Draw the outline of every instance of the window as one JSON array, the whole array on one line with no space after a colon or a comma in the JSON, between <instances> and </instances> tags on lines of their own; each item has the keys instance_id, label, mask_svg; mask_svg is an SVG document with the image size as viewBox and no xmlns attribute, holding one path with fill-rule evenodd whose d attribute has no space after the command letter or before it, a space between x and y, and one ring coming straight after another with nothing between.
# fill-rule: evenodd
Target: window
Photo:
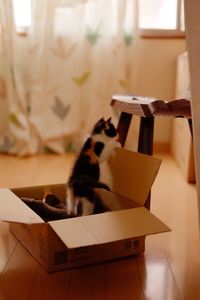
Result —
<instances>
[{"instance_id":1,"label":"window","mask_svg":"<svg viewBox=\"0 0 200 300\"><path fill-rule=\"evenodd\" d=\"M184 5L183 0L139 0L138 4L139 6L139 14L138 18L139 22L139 29L142 37L173 37L185 36L184 15Z\"/></svg>"},{"instance_id":2,"label":"window","mask_svg":"<svg viewBox=\"0 0 200 300\"><path fill-rule=\"evenodd\" d=\"M17 32L26 32L27 28L30 27L31 23L31 0L13 0L13 7L15 24L17 29Z\"/></svg>"},{"instance_id":3,"label":"window","mask_svg":"<svg viewBox=\"0 0 200 300\"><path fill-rule=\"evenodd\" d=\"M184 11L184 0L138 0L138 20L139 32L142 37L178 37L185 36ZM17 32L22 33L26 33L28 28L31 24L31 0L13 0L14 15ZM63 21L67 22L66 21L66 16L69 17L71 8L67 7L57 7L55 14L55 25L56 31L61 32L69 30L63 27ZM133 25L134 16L137 14L133 2L129 0L127 2L127 15L125 27L127 31L130 31ZM117 0L113 0L108 3L112 4L114 12L115 1ZM88 2L86 8L90 9L93 3ZM113 22L113 26L115 26L114 20L116 19L114 15ZM76 22L73 18L71 22Z\"/></svg>"}]
</instances>

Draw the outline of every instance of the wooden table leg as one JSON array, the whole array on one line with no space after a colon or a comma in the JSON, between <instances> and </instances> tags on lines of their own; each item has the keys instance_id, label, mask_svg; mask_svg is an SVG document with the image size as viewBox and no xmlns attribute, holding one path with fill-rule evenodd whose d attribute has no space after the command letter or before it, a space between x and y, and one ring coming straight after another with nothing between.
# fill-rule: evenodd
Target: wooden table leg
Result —
<instances>
[{"instance_id":1,"label":"wooden table leg","mask_svg":"<svg viewBox=\"0 0 200 300\"><path fill-rule=\"evenodd\" d=\"M153 144L154 126L154 117L144 118L146 117L141 117L140 124L139 134L138 147L138 152L145 154L152 155L153 153ZM147 200L145 204L145 207L150 210L151 194L151 192L150 191Z\"/></svg>"},{"instance_id":2,"label":"wooden table leg","mask_svg":"<svg viewBox=\"0 0 200 300\"><path fill-rule=\"evenodd\" d=\"M141 117L140 124L139 134L138 147L138 152L150 155L154 154L153 153L153 144L154 126L154 117L148 117L150 118L145 117Z\"/></svg>"},{"instance_id":3,"label":"wooden table leg","mask_svg":"<svg viewBox=\"0 0 200 300\"><path fill-rule=\"evenodd\" d=\"M124 147L128 133L129 127L131 123L132 118L132 114L127 113L123 112L121 112L119 121L117 126L117 130L119 134L119 142L121 143L122 147Z\"/></svg>"},{"instance_id":4,"label":"wooden table leg","mask_svg":"<svg viewBox=\"0 0 200 300\"><path fill-rule=\"evenodd\" d=\"M190 128L191 137L193 138L193 130L192 123L192 119L188 119L189 128Z\"/></svg>"}]
</instances>

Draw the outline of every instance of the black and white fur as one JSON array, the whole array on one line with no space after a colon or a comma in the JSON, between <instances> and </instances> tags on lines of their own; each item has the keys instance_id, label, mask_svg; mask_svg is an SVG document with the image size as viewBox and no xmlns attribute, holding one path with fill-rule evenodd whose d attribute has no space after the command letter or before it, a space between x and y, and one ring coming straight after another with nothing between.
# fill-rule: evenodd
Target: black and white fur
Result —
<instances>
[{"instance_id":1,"label":"black and white fur","mask_svg":"<svg viewBox=\"0 0 200 300\"><path fill-rule=\"evenodd\" d=\"M81 150L79 155L76 160L67 184L67 190L66 201L67 211L68 215L73 216L83 216L102 212L106 210L106 207L102 204L101 200L95 191L95 188L103 188L109 190L109 187L104 183L99 181L100 175L100 168L99 164L104 161L108 159L112 154L115 147L119 145L118 141L118 134L116 129L111 122L111 118L105 121L102 117L95 125L90 136L88 137Z\"/></svg>"}]
</instances>

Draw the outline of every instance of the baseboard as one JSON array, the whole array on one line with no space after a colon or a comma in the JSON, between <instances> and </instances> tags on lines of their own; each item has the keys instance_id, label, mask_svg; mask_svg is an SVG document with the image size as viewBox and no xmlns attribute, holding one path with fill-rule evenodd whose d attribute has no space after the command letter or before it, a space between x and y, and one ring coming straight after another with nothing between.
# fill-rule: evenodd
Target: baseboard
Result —
<instances>
[{"instance_id":1,"label":"baseboard","mask_svg":"<svg viewBox=\"0 0 200 300\"><path fill-rule=\"evenodd\" d=\"M153 146L153 151L156 152L170 152L170 143L166 142L166 143L159 142L155 142Z\"/></svg>"}]
</instances>

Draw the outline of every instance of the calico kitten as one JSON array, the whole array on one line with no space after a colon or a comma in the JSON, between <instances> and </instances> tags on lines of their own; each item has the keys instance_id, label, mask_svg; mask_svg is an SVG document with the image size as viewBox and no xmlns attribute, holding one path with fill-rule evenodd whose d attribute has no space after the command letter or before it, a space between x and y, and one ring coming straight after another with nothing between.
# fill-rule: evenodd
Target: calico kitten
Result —
<instances>
[{"instance_id":1,"label":"calico kitten","mask_svg":"<svg viewBox=\"0 0 200 300\"><path fill-rule=\"evenodd\" d=\"M114 126L111 122L111 118L105 121L102 117L95 125L90 135L87 139L82 148L78 157L75 162L71 175L67 184L67 192L66 199L67 211L68 215L73 216L83 216L106 211L106 207L102 204L101 200L95 191L95 188L101 188L109 190L109 188L106 184L99 181L100 175L100 168L99 164L109 158L112 153L114 149L119 143L117 143L118 137L118 133Z\"/></svg>"}]
</instances>

